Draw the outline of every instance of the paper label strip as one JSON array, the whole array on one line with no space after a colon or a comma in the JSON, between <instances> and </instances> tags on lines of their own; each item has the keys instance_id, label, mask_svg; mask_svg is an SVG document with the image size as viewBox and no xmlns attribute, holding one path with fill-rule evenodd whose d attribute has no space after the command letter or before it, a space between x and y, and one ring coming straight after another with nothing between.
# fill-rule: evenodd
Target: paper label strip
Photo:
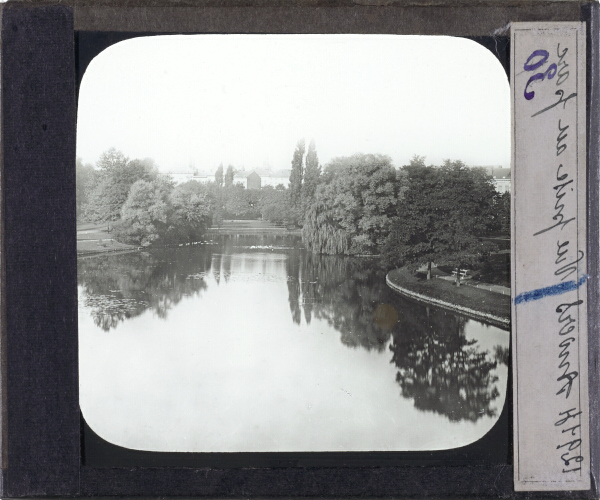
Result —
<instances>
[{"instance_id":1,"label":"paper label strip","mask_svg":"<svg viewBox=\"0 0 600 500\"><path fill-rule=\"evenodd\" d=\"M587 352L586 247L586 166L585 25L581 23L514 23L511 31L513 135L512 180L513 184L512 259L512 314L514 417L514 466L515 491L585 490L590 489L590 473Z\"/></svg>"}]
</instances>

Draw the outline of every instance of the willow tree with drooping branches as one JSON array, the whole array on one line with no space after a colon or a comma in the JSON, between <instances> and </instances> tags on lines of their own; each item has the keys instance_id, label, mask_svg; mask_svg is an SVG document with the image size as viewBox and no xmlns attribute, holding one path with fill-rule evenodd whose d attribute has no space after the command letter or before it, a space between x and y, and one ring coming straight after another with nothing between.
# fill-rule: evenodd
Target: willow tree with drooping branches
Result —
<instances>
[{"instance_id":1,"label":"willow tree with drooping branches","mask_svg":"<svg viewBox=\"0 0 600 500\"><path fill-rule=\"evenodd\" d=\"M312 252L330 254L373 255L378 253L389 231L391 219L395 214L401 183L389 157L382 155L356 154L349 157L335 158L326 166L316 191L314 200L308 208L302 233L305 245Z\"/></svg>"}]
</instances>

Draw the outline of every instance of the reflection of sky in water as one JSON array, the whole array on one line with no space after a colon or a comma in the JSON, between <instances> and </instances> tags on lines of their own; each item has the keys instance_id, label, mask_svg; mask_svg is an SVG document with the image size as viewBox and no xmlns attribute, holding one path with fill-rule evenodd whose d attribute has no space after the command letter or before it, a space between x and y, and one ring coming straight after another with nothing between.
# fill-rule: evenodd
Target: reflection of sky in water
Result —
<instances>
[{"instance_id":1,"label":"reflection of sky in water","mask_svg":"<svg viewBox=\"0 0 600 500\"><path fill-rule=\"evenodd\" d=\"M484 416L475 421L452 422L440 413L417 411L412 400L401 396L388 339L383 350L346 347L340 341L341 333L314 313L309 325L302 314L299 325L291 320L289 285L288 259L298 256L279 250L235 248L236 255L213 254L206 266L178 279L201 280L208 286L199 293L189 293L160 318L150 309L121 322L107 333L95 325L88 308L79 307L80 355L80 403L87 422L102 438L121 446L157 451L315 451L418 450L450 448L465 445L484 435L498 418ZM496 345L507 347L510 333L469 320L464 331L467 339L477 339L476 348L493 352ZM490 404L500 414L506 393L507 367L499 363L497 368L499 397ZM300 294L298 301L315 300ZM84 304L83 290L80 286L80 304Z\"/></svg>"}]
</instances>

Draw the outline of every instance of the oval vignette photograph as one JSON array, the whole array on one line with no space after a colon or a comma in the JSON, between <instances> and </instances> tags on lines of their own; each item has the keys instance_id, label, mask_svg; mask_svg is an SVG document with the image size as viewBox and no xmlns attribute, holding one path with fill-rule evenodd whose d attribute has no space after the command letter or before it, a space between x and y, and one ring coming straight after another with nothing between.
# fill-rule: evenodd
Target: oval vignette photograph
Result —
<instances>
[{"instance_id":1,"label":"oval vignette photograph","mask_svg":"<svg viewBox=\"0 0 600 500\"><path fill-rule=\"evenodd\" d=\"M510 209L511 185L510 90L507 74L493 52L472 40L440 36L357 35L163 35L128 39L107 48L93 59L82 77L78 101L76 174L78 310L80 408L87 424L101 439L128 449L158 452L344 452L445 450L465 446L482 438L497 422L506 400L510 350Z\"/></svg>"}]
</instances>

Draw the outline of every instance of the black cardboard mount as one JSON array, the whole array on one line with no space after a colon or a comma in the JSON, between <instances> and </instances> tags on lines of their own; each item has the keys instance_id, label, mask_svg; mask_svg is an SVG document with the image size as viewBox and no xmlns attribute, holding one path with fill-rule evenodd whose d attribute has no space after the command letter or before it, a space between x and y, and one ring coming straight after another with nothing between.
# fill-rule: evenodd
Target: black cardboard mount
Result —
<instances>
[{"instance_id":1,"label":"black cardboard mount","mask_svg":"<svg viewBox=\"0 0 600 500\"><path fill-rule=\"evenodd\" d=\"M381 5L360 5L349 2L290 1L254 4L235 1L225 6L218 2L156 2L151 6L135 0L122 7L116 1L106 0L101 4L8 3L2 7L1 58L1 173L2 287L0 291L2 319L1 355L2 361L2 469L0 489L1 497L182 496L227 497L494 497L549 496L545 494L514 494L510 457L503 463L481 460L459 465L440 462L424 466L381 463L377 466L347 463L305 466L302 461L221 468L189 463L177 466L143 461L100 466L85 464L81 439L85 429L78 402L75 192L75 153L77 74L86 49L78 34L103 31L105 38L115 41L132 32L220 32L450 34L472 37L499 37L496 41L505 42L510 21L585 20L588 24L588 194L589 350L593 480L598 477L598 346L598 140L598 4L590 2L467 2L431 5L391 1ZM590 491L551 494L557 497L598 498L597 485Z\"/></svg>"}]
</instances>

